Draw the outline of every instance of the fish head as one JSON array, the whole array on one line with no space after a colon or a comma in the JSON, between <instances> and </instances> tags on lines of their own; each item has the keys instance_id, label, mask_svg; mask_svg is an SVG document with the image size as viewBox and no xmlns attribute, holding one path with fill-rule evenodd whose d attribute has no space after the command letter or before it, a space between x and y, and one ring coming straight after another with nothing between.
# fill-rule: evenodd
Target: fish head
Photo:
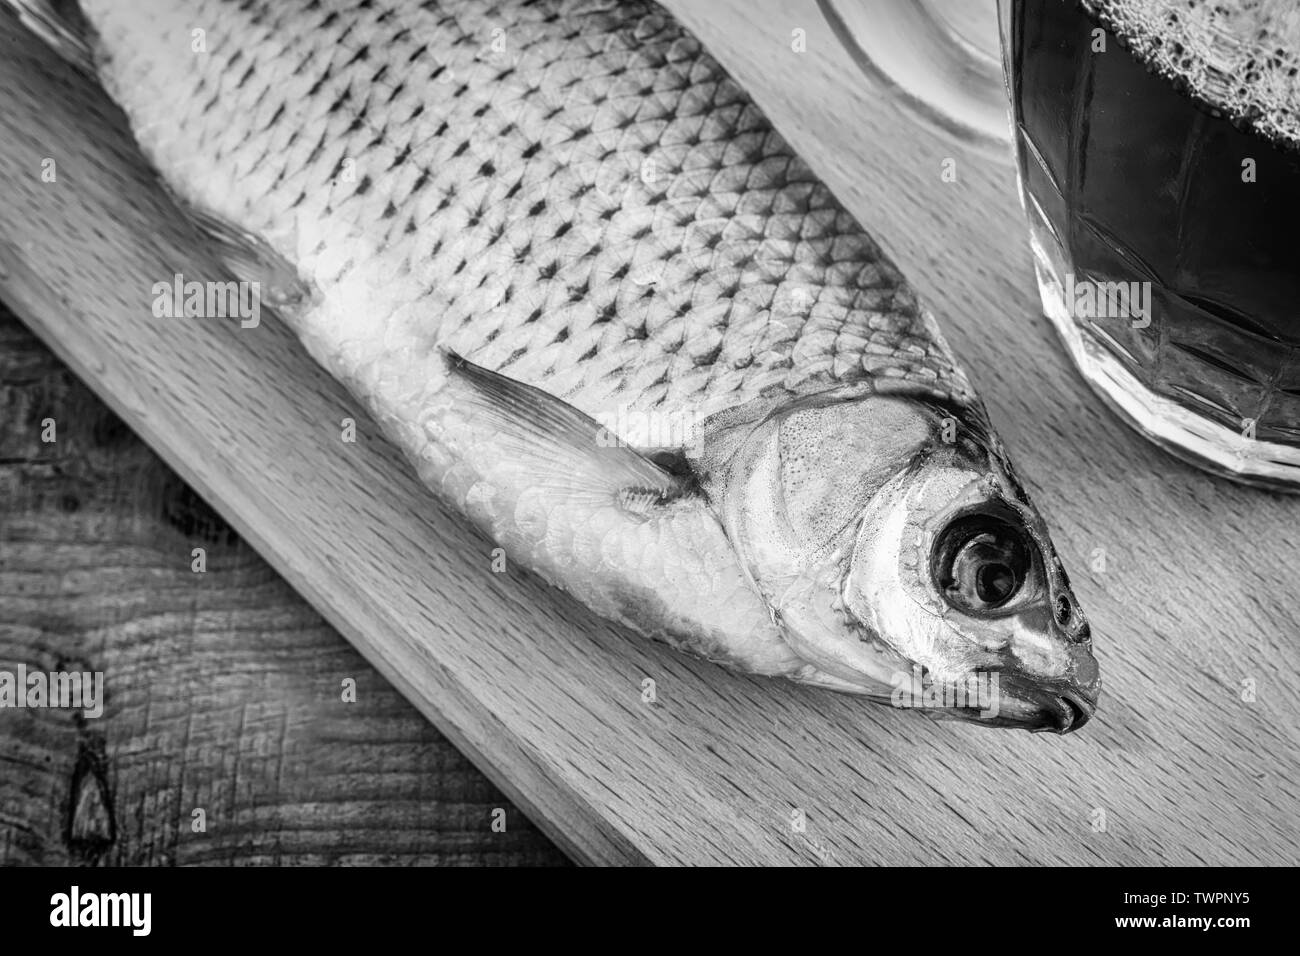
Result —
<instances>
[{"instance_id":1,"label":"fish head","mask_svg":"<svg viewBox=\"0 0 1300 956\"><path fill-rule=\"evenodd\" d=\"M842 581L844 607L939 686L984 688L994 698L963 709L957 715L995 725L1067 732L1082 726L1094 713L1100 688L1098 667L1092 653L1090 629L1043 521L998 451L975 439L937 448L888 480L864 510Z\"/></svg>"},{"instance_id":2,"label":"fish head","mask_svg":"<svg viewBox=\"0 0 1300 956\"><path fill-rule=\"evenodd\" d=\"M810 402L779 410L751 430L733 457L721 512L729 537L790 646L810 666L811 682L888 699L897 706L929 706L939 714L991 725L1064 733L1081 727L1094 713L1100 682L1088 625L1042 519L1013 473L981 410L900 396L874 396L846 401ZM913 698L924 687L923 704Z\"/></svg>"}]
</instances>

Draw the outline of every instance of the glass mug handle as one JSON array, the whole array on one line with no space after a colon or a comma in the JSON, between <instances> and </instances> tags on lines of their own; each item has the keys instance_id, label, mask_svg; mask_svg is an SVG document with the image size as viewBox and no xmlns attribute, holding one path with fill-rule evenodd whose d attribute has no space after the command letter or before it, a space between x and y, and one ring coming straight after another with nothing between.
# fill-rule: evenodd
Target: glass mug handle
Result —
<instances>
[{"instance_id":1,"label":"glass mug handle","mask_svg":"<svg viewBox=\"0 0 1300 956\"><path fill-rule=\"evenodd\" d=\"M983 155L1013 163L1008 102L1000 55L997 0L816 0L833 31L863 71L890 89L899 104L917 120L954 138Z\"/></svg>"}]
</instances>

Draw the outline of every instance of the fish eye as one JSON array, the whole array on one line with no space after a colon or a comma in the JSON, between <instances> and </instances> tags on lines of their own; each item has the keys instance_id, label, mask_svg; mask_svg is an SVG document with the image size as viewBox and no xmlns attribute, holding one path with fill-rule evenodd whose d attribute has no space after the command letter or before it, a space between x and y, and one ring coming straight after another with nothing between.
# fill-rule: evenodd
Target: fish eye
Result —
<instances>
[{"instance_id":1,"label":"fish eye","mask_svg":"<svg viewBox=\"0 0 1300 956\"><path fill-rule=\"evenodd\" d=\"M953 522L941 533L935 547L932 560L934 579L948 603L960 611L977 614L1005 608L1023 591L1033 568L1033 552L1025 533L1005 518L988 513L963 516Z\"/></svg>"}]
</instances>

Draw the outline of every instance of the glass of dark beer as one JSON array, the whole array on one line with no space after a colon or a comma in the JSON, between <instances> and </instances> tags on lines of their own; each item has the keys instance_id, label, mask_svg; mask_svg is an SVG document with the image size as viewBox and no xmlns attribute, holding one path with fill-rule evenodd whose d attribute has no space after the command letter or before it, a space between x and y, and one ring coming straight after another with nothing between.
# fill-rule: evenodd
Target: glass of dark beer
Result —
<instances>
[{"instance_id":1,"label":"glass of dark beer","mask_svg":"<svg viewBox=\"0 0 1300 956\"><path fill-rule=\"evenodd\" d=\"M1251 483L1300 491L1300 142L1300 4L1293 0L999 0L998 11L1005 90L1010 99L1010 134L1043 307L1087 381L1122 417L1165 448L1205 468ZM865 31L891 8L944 7L938 0L857 0L857 25L841 15L854 0L820 0L832 23L863 61L872 59ZM967 108L970 92L955 101L930 98L917 110L987 151L990 122ZM952 62L971 62L968 43L952 42L938 59L948 73L962 73ZM915 91L917 85L893 67L890 82ZM924 18L931 27L944 21L938 13Z\"/></svg>"}]
</instances>

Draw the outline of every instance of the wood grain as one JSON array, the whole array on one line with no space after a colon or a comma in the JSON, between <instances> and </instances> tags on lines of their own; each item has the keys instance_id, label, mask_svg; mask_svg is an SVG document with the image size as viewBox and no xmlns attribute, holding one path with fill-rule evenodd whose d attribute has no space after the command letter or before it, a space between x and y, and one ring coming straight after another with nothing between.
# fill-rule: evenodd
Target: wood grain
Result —
<instances>
[{"instance_id":1,"label":"wood grain","mask_svg":"<svg viewBox=\"0 0 1300 956\"><path fill-rule=\"evenodd\" d=\"M564 856L304 601L204 502L0 304L0 670L81 669L111 673L109 715L94 720L66 710L0 711L0 865L385 864L539 865L564 863ZM208 570L197 575L181 557L196 545L207 550ZM348 677L357 682L356 703L343 703L340 683ZM57 421L56 441L42 442L42 420ZM193 810L205 810L205 831L193 830ZM499 810L506 827L492 827Z\"/></svg>"},{"instance_id":2,"label":"wood grain","mask_svg":"<svg viewBox=\"0 0 1300 956\"><path fill-rule=\"evenodd\" d=\"M970 368L1048 521L1094 626L1106 687L1098 719L1064 740L939 723L831 694L731 675L626 636L516 569L492 575L488 545L425 493L344 392L313 366L282 326L152 319L147 291L183 261L186 273L203 274L199 248L159 197L111 107L19 38L0 61L0 85L10 93L0 145L0 284L21 315L371 661L571 854L583 862L1293 864L1297 861L1297 675L1296 500L1237 487L1194 471L1151 448L1106 412L1072 371L1039 312L1010 167L983 161L916 129L855 71L810 2L673 2L669 4L752 92L794 144L887 247L929 300ZM363 423L356 445L340 444L338 422L348 415ZM59 184L40 182L40 158L58 156ZM941 182L940 162L957 158L957 182ZM656 680L657 704L641 702L642 678ZM806 30L807 53L791 50L791 30ZM1254 702L1242 701L1241 681L1256 681Z\"/></svg>"}]
</instances>

